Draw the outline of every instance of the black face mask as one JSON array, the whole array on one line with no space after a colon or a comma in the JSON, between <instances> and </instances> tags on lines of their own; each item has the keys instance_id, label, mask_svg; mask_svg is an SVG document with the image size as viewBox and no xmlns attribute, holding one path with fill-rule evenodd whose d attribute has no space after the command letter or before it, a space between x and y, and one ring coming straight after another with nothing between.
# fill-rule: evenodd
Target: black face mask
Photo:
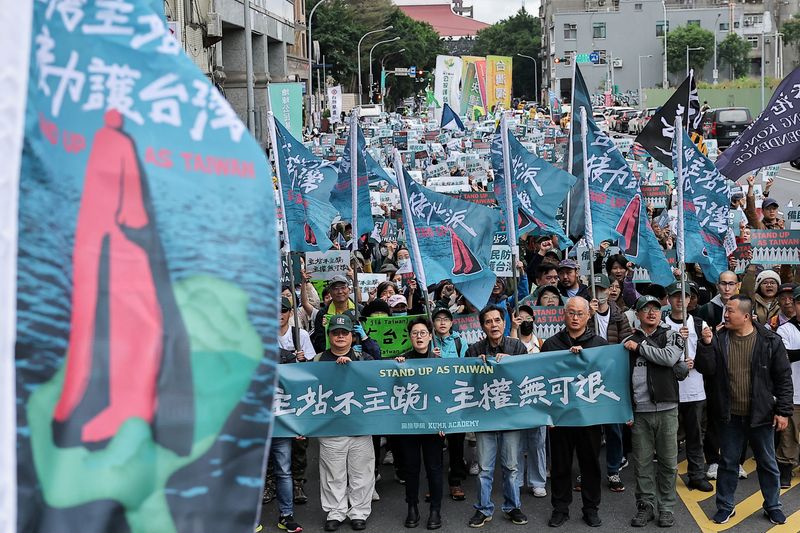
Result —
<instances>
[{"instance_id":1,"label":"black face mask","mask_svg":"<svg viewBox=\"0 0 800 533\"><path fill-rule=\"evenodd\" d=\"M534 326L534 323L531 321L523 321L520 325L519 329L522 336L528 336L532 334Z\"/></svg>"}]
</instances>

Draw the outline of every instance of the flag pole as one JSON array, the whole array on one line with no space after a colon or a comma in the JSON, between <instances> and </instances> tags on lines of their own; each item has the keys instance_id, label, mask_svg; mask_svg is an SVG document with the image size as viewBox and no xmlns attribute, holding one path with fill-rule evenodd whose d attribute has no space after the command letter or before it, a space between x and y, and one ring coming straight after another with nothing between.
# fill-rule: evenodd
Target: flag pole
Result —
<instances>
[{"instance_id":1,"label":"flag pole","mask_svg":"<svg viewBox=\"0 0 800 533\"><path fill-rule=\"evenodd\" d=\"M693 69L689 69L689 83L687 93L687 105L685 110L686 120L686 130L691 134L690 118L689 117L690 113L689 112L691 103L692 95Z\"/></svg>"},{"instance_id":2,"label":"flag pole","mask_svg":"<svg viewBox=\"0 0 800 533\"><path fill-rule=\"evenodd\" d=\"M511 247L513 285L515 308L515 314L519 309L519 297L517 264L519 260L519 245L516 230L516 214L513 208L514 203L513 201L515 193L512 188L510 147L508 137L509 133L508 128L508 115L504 113L501 118L501 130L505 199L506 225L508 241Z\"/></svg>"},{"instance_id":3,"label":"flag pole","mask_svg":"<svg viewBox=\"0 0 800 533\"><path fill-rule=\"evenodd\" d=\"M293 265L291 249L291 243L288 228L288 222L286 213L280 164L279 159L279 148L277 138L277 130L275 124L275 118L273 112L269 110L268 115L269 132L274 156L274 165L277 183L280 199L280 211L284 235L284 246L292 294L296 299L295 292L295 283L293 271ZM293 341L296 351L300 349L300 342L299 335L300 325L296 302L293 311L294 322L295 326L293 330Z\"/></svg>"},{"instance_id":4,"label":"flag pole","mask_svg":"<svg viewBox=\"0 0 800 533\"><path fill-rule=\"evenodd\" d=\"M358 226L358 154L357 138L358 118L358 108L354 108L351 113L350 136L350 172L352 215L351 213L352 256L350 262L353 272L353 288L355 304L354 307L354 318L357 323L359 319L359 314L358 307L360 299L360 290L358 285L357 268L358 261L357 257L358 245L360 238Z\"/></svg>"},{"instance_id":5,"label":"flag pole","mask_svg":"<svg viewBox=\"0 0 800 533\"><path fill-rule=\"evenodd\" d=\"M573 173L573 161L574 149L572 131L574 123L574 117L575 105L574 98L575 94L576 64L575 58L573 56L573 66L570 102L571 108L570 112L571 114L569 126L568 161L568 167L567 171L571 174ZM570 209L572 189L568 190L565 206L566 206L565 221L566 226L565 233L568 238L571 238L570 227L570 222L571 218L570 213Z\"/></svg>"},{"instance_id":6,"label":"flag pole","mask_svg":"<svg viewBox=\"0 0 800 533\"><path fill-rule=\"evenodd\" d=\"M684 208L684 183L683 160L683 136L682 121L680 117L676 117L675 125L674 140L677 144L678 159L677 160L677 174L676 178L677 184L677 252L681 282L681 310L682 327L688 327L686 323L687 319L686 298L685 251ZM684 342L684 359L688 359L688 344Z\"/></svg>"},{"instance_id":7,"label":"flag pole","mask_svg":"<svg viewBox=\"0 0 800 533\"><path fill-rule=\"evenodd\" d=\"M591 286L592 298L596 297L596 290L594 264L594 257L595 251L593 237L593 229L591 211L589 184L588 159L587 132L588 121L585 107L581 107L580 112L581 136L584 191L583 190L584 200L585 234L589 249L590 284ZM599 335L599 325L597 320L595 320L595 333Z\"/></svg>"},{"instance_id":8,"label":"flag pole","mask_svg":"<svg viewBox=\"0 0 800 533\"><path fill-rule=\"evenodd\" d=\"M431 311L429 301L424 265L422 261L412 213L409 203L401 153L395 148L393 151L393 164L400 195L402 211L404 215L403 220L406 232L406 237L410 244L414 262L417 266L416 277L425 301L425 307L428 320L432 323Z\"/></svg>"}]
</instances>

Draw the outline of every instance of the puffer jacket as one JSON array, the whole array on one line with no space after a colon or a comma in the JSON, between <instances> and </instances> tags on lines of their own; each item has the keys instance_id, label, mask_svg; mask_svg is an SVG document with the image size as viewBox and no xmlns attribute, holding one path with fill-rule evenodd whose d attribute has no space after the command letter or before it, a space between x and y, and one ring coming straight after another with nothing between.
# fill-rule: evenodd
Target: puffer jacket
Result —
<instances>
[{"instance_id":1,"label":"puffer jacket","mask_svg":"<svg viewBox=\"0 0 800 533\"><path fill-rule=\"evenodd\" d=\"M610 313L606 339L609 344L617 344L623 342L621 341L633 333L631 326L627 318L614 301L609 301ZM590 331L596 331L595 326L595 319L594 316L589 320L587 327Z\"/></svg>"}]
</instances>

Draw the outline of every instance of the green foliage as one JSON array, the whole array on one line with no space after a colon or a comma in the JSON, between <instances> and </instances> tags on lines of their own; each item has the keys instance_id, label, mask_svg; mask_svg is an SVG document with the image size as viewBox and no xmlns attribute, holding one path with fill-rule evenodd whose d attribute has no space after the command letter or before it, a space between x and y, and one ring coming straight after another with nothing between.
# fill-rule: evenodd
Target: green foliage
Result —
<instances>
[{"instance_id":1,"label":"green foliage","mask_svg":"<svg viewBox=\"0 0 800 533\"><path fill-rule=\"evenodd\" d=\"M327 63L333 64L327 73L338 82L352 90L354 81L357 82L356 73L357 69L356 54L356 48L358 41L364 32L355 12L345 0L330 0L320 6L315 13L312 23L312 40L319 41L321 53L325 55ZM306 12L310 13L317 0L306 0Z\"/></svg>"},{"instance_id":2,"label":"green foliage","mask_svg":"<svg viewBox=\"0 0 800 533\"><path fill-rule=\"evenodd\" d=\"M752 48L748 42L735 33L730 33L718 46L718 56L720 64L724 64L733 68L733 77L741 76L747 73L749 68L749 53Z\"/></svg>"},{"instance_id":3,"label":"green foliage","mask_svg":"<svg viewBox=\"0 0 800 533\"><path fill-rule=\"evenodd\" d=\"M761 81L760 77L744 77L733 80L729 80L721 81L716 85L710 82L699 81L697 84L699 90L706 89L718 89L722 90L741 89L758 89L761 85ZM772 89L776 87L780 83L780 79L768 77L765 80L765 87Z\"/></svg>"},{"instance_id":4,"label":"green foliage","mask_svg":"<svg viewBox=\"0 0 800 533\"><path fill-rule=\"evenodd\" d=\"M667 33L667 50L668 70L673 73L686 71L686 47L703 47L705 50L694 50L690 52L689 67L694 69L697 77L702 76L702 69L713 55L714 43L714 37L713 33L697 25L689 25L679 27Z\"/></svg>"},{"instance_id":5,"label":"green foliage","mask_svg":"<svg viewBox=\"0 0 800 533\"><path fill-rule=\"evenodd\" d=\"M800 14L794 14L791 19L785 22L781 27L781 31L784 35L783 40L788 45L794 45L800 48Z\"/></svg>"},{"instance_id":6,"label":"green foliage","mask_svg":"<svg viewBox=\"0 0 800 533\"><path fill-rule=\"evenodd\" d=\"M538 88L534 88L534 71L536 71L540 83L541 77L539 55L541 43L541 27L539 19L526 11L524 6L514 15L478 32L472 54L478 56L493 55L510 56L514 58L513 65L513 95L530 99L536 98ZM537 58L535 70L531 60L517 56L517 52Z\"/></svg>"}]
</instances>

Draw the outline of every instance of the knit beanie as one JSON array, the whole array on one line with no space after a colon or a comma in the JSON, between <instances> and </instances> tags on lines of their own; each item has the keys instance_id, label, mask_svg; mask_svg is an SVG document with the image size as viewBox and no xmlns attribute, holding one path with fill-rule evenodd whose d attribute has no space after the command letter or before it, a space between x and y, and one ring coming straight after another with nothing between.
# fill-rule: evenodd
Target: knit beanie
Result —
<instances>
[{"instance_id":1,"label":"knit beanie","mask_svg":"<svg viewBox=\"0 0 800 533\"><path fill-rule=\"evenodd\" d=\"M773 270L764 270L756 277L756 283L755 287L757 291L761 284L761 283L767 279L771 279L775 281L779 285L781 284L781 280L779 274Z\"/></svg>"}]
</instances>

